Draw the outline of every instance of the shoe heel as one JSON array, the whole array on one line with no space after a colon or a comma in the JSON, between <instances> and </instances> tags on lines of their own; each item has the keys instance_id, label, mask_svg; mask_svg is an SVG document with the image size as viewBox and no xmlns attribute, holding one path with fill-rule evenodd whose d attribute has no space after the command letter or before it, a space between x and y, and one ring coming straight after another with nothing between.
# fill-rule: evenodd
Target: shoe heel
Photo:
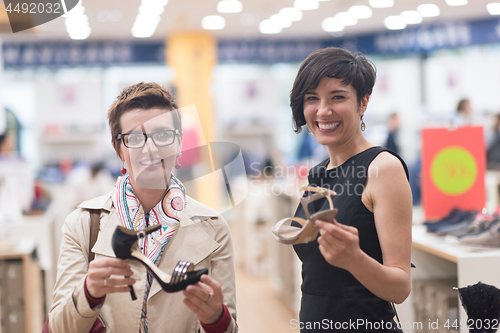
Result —
<instances>
[{"instance_id":1,"label":"shoe heel","mask_svg":"<svg viewBox=\"0 0 500 333\"><path fill-rule=\"evenodd\" d=\"M137 243L138 239L143 238L147 235L161 228L161 224L157 224L151 227L138 231L130 230L126 228L121 226L117 226L113 235L112 240L112 247L114 251L117 258L124 259L130 259L132 258L131 254L134 249L137 249Z\"/></svg>"}]
</instances>

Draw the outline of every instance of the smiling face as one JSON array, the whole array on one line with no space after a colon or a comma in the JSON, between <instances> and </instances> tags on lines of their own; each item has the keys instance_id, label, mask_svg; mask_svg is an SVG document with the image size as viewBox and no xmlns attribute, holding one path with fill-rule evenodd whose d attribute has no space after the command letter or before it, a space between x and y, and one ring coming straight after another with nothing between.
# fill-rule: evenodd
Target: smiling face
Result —
<instances>
[{"instance_id":1,"label":"smiling face","mask_svg":"<svg viewBox=\"0 0 500 333\"><path fill-rule=\"evenodd\" d=\"M327 77L323 77L316 88L308 90L304 96L303 111L304 109L304 117L308 126L312 133L320 144L333 148L354 140L362 136L360 126L360 118L364 114L369 98L368 94L358 103L357 95L355 89L350 85L343 84L341 79Z\"/></svg>"},{"instance_id":2,"label":"smiling face","mask_svg":"<svg viewBox=\"0 0 500 333\"><path fill-rule=\"evenodd\" d=\"M137 186L146 189L167 189L172 169L175 163L176 156L181 152L181 139L176 135L174 142L170 145L158 148L149 136L143 148L128 148L121 142L121 149L120 158L126 163L133 189ZM168 110L160 108L153 108L148 110L138 109L134 109L123 114L120 120L122 133L133 133L130 140L139 138L143 133L150 134L158 132L154 137L159 145L164 136L160 131L165 130L174 130L174 123L172 117L172 113ZM129 141L129 146L133 145L134 141Z\"/></svg>"}]
</instances>

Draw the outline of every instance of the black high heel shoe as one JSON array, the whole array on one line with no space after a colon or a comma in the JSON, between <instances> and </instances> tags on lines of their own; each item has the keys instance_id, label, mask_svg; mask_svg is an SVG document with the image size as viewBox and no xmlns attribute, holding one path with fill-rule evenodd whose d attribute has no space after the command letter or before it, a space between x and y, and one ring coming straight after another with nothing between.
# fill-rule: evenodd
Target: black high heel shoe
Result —
<instances>
[{"instance_id":1,"label":"black high heel shoe","mask_svg":"<svg viewBox=\"0 0 500 333\"><path fill-rule=\"evenodd\" d=\"M204 269L193 271L194 267L192 263L182 260L177 263L171 276L162 271L145 255L138 251L137 244L138 240L159 229L161 225L157 224L148 228L138 231L130 230L121 226L117 226L112 238L112 247L117 258L124 259L132 259L137 260L143 264L159 283L164 291L171 293L185 289L188 285L196 283L200 281L201 275L208 274L208 269ZM129 286L131 289L132 300L134 298L132 286Z\"/></svg>"}]
</instances>

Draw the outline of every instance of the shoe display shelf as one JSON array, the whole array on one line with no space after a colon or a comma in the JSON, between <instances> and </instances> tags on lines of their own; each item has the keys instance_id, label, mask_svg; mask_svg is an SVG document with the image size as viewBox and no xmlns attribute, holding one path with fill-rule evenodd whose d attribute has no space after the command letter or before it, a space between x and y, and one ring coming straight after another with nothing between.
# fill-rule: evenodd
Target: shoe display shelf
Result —
<instances>
[{"instance_id":1,"label":"shoe display shelf","mask_svg":"<svg viewBox=\"0 0 500 333\"><path fill-rule=\"evenodd\" d=\"M412 270L413 289L408 299L402 304L397 306L401 322L412 323L423 321L423 326L429 326L429 318L417 318L419 311L414 307L423 306L415 297L419 298L418 286L427 280L430 284L440 281L456 281L456 285L452 286L448 283L449 290L443 290L448 295L454 292L458 300L458 293L453 287L464 287L475 284L480 281L484 283L500 287L500 249L471 247L462 245L448 237L441 237L427 232L425 226L417 224L412 227L412 263L417 267ZM467 316L462 306L458 301L458 316L459 332L464 333L468 332L466 325ZM405 328L405 333L418 332L420 331L412 328ZM444 323L442 318L439 322L439 329L443 329ZM430 307L436 307L438 304L429 304ZM432 322L437 321L433 317Z\"/></svg>"},{"instance_id":2,"label":"shoe display shelf","mask_svg":"<svg viewBox=\"0 0 500 333\"><path fill-rule=\"evenodd\" d=\"M21 219L15 222L5 223L1 226L2 231L0 239L9 244L32 244L33 248L29 254L36 252L36 261L35 258L30 259L36 263L37 269L42 272L43 277L40 284L34 292L40 295L42 302L42 314L44 319L52 304L52 295L56 277L56 268L58 248L60 242L55 242L55 228L50 211L42 215L22 216ZM8 252L0 251L0 258L3 254L11 256L13 252ZM43 319L40 328L37 332L41 331L43 324ZM19 248L24 249L29 248L25 245ZM22 252L16 251L19 258ZM23 332L25 331L9 331L12 332ZM25 332L31 332L30 330L26 330Z\"/></svg>"},{"instance_id":3,"label":"shoe display shelf","mask_svg":"<svg viewBox=\"0 0 500 333\"><path fill-rule=\"evenodd\" d=\"M36 333L41 332L44 320L43 309L43 298L42 277L39 264L36 259L36 243L32 240L25 239L14 243L2 241L0 248L0 332L6 333L15 332L19 332Z\"/></svg>"}]
</instances>

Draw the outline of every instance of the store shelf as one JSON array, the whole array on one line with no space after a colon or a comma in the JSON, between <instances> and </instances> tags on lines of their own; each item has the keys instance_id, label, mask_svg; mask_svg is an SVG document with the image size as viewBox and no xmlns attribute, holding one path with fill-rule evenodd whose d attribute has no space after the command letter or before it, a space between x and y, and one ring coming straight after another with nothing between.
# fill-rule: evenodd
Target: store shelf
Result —
<instances>
[{"instance_id":1,"label":"store shelf","mask_svg":"<svg viewBox=\"0 0 500 333\"><path fill-rule=\"evenodd\" d=\"M432 279L456 279L457 283L456 287L464 287L475 284L480 281L491 285L500 286L500 275L497 268L500 261L500 249L483 249L461 245L454 238L446 237L442 237L426 232L425 226L421 225L414 225L412 231L413 235L412 248L412 261L416 267L412 272L412 280ZM414 321L413 304L413 298L410 294L410 298L405 302L407 306L403 315L407 321ZM467 318L464 310L460 305L459 314L459 319L463 320ZM460 333L466 333L468 328L462 327Z\"/></svg>"},{"instance_id":2,"label":"store shelf","mask_svg":"<svg viewBox=\"0 0 500 333\"><path fill-rule=\"evenodd\" d=\"M483 249L461 245L456 242L456 239L437 236L436 234L427 233L426 229L424 225L413 226L412 235L412 246L428 253L452 262L454 263L458 263L460 259L469 258L496 257L500 258L500 249Z\"/></svg>"},{"instance_id":3,"label":"store shelf","mask_svg":"<svg viewBox=\"0 0 500 333\"><path fill-rule=\"evenodd\" d=\"M32 333L41 331L43 324L43 314L42 279L40 268L34 256L36 245L32 240L23 240L18 242L11 248L5 248L0 251L0 277L2 282L0 286L0 315L1 319L0 332L25 332Z\"/></svg>"}]
</instances>

